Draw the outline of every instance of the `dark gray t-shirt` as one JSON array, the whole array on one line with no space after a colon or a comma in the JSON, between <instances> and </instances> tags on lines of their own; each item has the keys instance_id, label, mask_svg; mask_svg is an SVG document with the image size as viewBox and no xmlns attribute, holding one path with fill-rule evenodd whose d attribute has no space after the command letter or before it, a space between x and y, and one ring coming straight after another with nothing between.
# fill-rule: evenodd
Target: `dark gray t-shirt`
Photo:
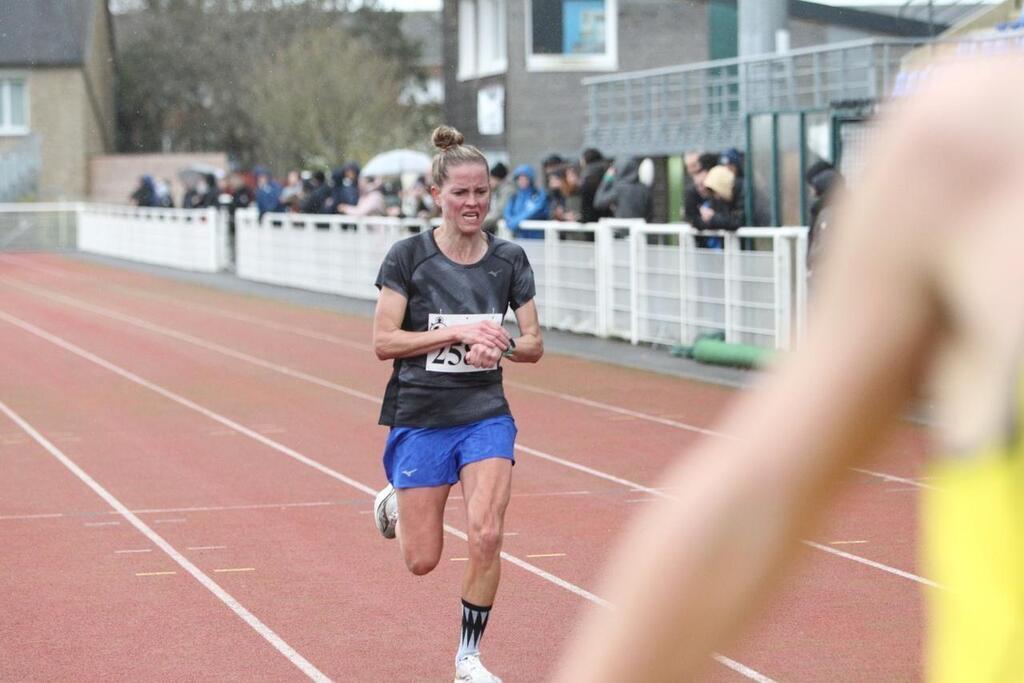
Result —
<instances>
[{"instance_id":1,"label":"dark gray t-shirt","mask_svg":"<svg viewBox=\"0 0 1024 683\"><path fill-rule=\"evenodd\" d=\"M402 330L423 331L436 327L474 322L484 316L500 323L509 307L515 310L535 297L533 273L524 250L514 243L487 234L489 245L483 259L472 265L456 264L441 252L430 229L394 244L382 264L375 283L378 288L387 287L405 296L407 303ZM379 422L384 425L422 427L456 426L510 413L503 391L501 366L486 371L470 367L463 361L467 348L460 343L419 356L394 360L392 375L386 389Z\"/></svg>"}]
</instances>

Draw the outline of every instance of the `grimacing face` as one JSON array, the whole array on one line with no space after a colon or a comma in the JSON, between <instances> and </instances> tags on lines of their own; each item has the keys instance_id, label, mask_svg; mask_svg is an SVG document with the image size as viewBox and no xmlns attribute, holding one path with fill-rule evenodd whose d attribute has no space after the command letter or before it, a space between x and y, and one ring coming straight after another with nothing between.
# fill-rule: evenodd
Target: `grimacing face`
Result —
<instances>
[{"instance_id":1,"label":"grimacing face","mask_svg":"<svg viewBox=\"0 0 1024 683\"><path fill-rule=\"evenodd\" d=\"M436 203L441 209L444 222L464 234L480 231L484 219L489 209L491 189L488 168L484 163L467 162L449 168L447 177L440 188L433 186L430 191Z\"/></svg>"}]
</instances>

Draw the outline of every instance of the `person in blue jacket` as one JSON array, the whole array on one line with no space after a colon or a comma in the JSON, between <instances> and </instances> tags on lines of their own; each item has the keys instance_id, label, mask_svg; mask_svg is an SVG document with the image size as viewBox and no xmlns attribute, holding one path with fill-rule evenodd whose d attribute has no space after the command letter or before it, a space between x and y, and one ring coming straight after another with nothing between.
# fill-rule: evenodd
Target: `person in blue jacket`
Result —
<instances>
[{"instance_id":1,"label":"person in blue jacket","mask_svg":"<svg viewBox=\"0 0 1024 683\"><path fill-rule=\"evenodd\" d=\"M281 186L273 178L270 171L266 167L260 166L256 166L254 170L257 186L255 194L255 200L260 216L268 212L278 212L282 210L282 206L280 202L280 197L282 190Z\"/></svg>"},{"instance_id":2,"label":"person in blue jacket","mask_svg":"<svg viewBox=\"0 0 1024 683\"><path fill-rule=\"evenodd\" d=\"M506 225L511 232L514 238L531 239L542 239L544 235L544 230L525 230L520 228L521 222L527 220L545 220L549 218L547 196L545 191L535 186L535 175L532 167L526 164L516 167L513 175L517 187L515 193L505 206L504 217Z\"/></svg>"}]
</instances>

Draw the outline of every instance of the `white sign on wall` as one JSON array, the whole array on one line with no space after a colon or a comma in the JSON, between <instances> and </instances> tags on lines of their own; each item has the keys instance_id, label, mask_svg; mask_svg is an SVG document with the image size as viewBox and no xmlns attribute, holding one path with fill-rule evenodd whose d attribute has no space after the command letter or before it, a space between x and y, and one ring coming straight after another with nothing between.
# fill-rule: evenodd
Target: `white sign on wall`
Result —
<instances>
[{"instance_id":1,"label":"white sign on wall","mask_svg":"<svg viewBox=\"0 0 1024 683\"><path fill-rule=\"evenodd\" d=\"M500 135L504 133L504 122L505 90L502 84L494 84L478 89L477 116L477 124L479 135Z\"/></svg>"}]
</instances>

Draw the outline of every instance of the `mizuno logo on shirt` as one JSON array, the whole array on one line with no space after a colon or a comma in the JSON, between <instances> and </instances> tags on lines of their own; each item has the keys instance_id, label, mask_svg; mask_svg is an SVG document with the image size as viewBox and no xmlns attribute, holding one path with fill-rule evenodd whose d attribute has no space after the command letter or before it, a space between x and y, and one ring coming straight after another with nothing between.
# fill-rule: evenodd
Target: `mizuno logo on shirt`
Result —
<instances>
[{"instance_id":1,"label":"mizuno logo on shirt","mask_svg":"<svg viewBox=\"0 0 1024 683\"><path fill-rule=\"evenodd\" d=\"M493 278L497 278L501 271L488 271L488 274Z\"/></svg>"},{"instance_id":2,"label":"mizuno logo on shirt","mask_svg":"<svg viewBox=\"0 0 1024 683\"><path fill-rule=\"evenodd\" d=\"M403 470L402 472L405 476L410 477L419 469L417 468L413 468L415 469L407 470Z\"/></svg>"}]
</instances>

